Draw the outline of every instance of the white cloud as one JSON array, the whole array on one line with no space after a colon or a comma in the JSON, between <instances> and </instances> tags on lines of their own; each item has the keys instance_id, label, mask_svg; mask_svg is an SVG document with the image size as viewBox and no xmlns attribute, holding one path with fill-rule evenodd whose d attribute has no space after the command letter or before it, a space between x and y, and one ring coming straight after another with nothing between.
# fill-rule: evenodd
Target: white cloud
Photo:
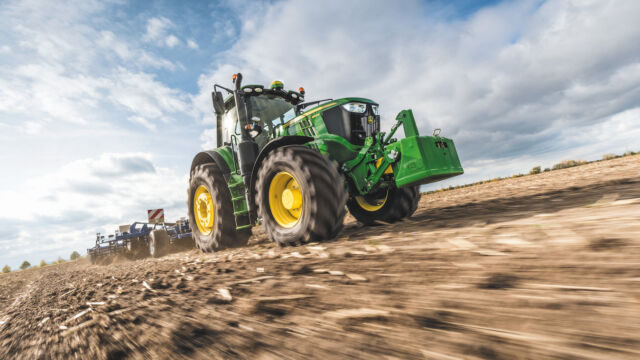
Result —
<instances>
[{"instance_id":1,"label":"white cloud","mask_svg":"<svg viewBox=\"0 0 640 360\"><path fill-rule=\"evenodd\" d=\"M163 118L167 114L188 114L191 110L188 96L180 91L168 87L155 79L155 75L120 68L113 72L100 77L78 74L66 75L66 70L59 66L37 65L23 65L16 68L14 72L6 78L0 77L0 112L15 114L16 126L22 128L29 126L29 132L39 129L51 122L64 122L80 124L97 121L99 113L95 110L104 108L105 104L112 104L137 116L141 116L150 120ZM19 121L17 115L24 116Z\"/></svg>"},{"instance_id":2,"label":"white cloud","mask_svg":"<svg viewBox=\"0 0 640 360\"><path fill-rule=\"evenodd\" d=\"M10 191L0 190L0 198L9 205L0 208L0 223L9 234L0 234L0 253L3 258L27 257L42 251L66 256L73 249L82 250L90 245L92 236L97 231L113 231L118 224L146 220L146 210L150 208L165 208L168 219L176 219L186 214L186 204L184 198L187 180L184 176L154 164L152 155L145 153L110 153L94 158L72 161L55 172L27 180L21 188ZM12 230L16 223L20 227Z\"/></svg>"},{"instance_id":3,"label":"white cloud","mask_svg":"<svg viewBox=\"0 0 640 360\"><path fill-rule=\"evenodd\" d=\"M134 123L141 125L146 128L152 131L154 131L157 129L156 125L152 122L140 116L132 116L128 117L128 120Z\"/></svg>"},{"instance_id":4,"label":"white cloud","mask_svg":"<svg viewBox=\"0 0 640 360\"><path fill-rule=\"evenodd\" d=\"M214 128L212 129L207 129L202 133L200 137L201 143L201 147L204 149L211 149L216 147L216 129Z\"/></svg>"},{"instance_id":5,"label":"white cloud","mask_svg":"<svg viewBox=\"0 0 640 360\"><path fill-rule=\"evenodd\" d=\"M173 28L174 24L168 19L164 17L155 17L151 18L147 21L146 32L143 37L144 40L149 41L157 41L165 38L165 36L169 29Z\"/></svg>"},{"instance_id":6,"label":"white cloud","mask_svg":"<svg viewBox=\"0 0 640 360\"><path fill-rule=\"evenodd\" d=\"M510 161L514 164L530 155L558 157L581 145L579 138L589 142L589 138L562 137L567 133L581 133L597 124L606 124L611 117L640 103L640 48L631 44L640 43L640 27L636 26L640 3L633 1L550 1L542 3L535 1L506 2L483 9L465 19L444 20L428 15L431 8L418 2L407 2L401 7L382 1L350 2L328 1L322 7L298 2L278 2L260 11L248 10L239 16L245 20L241 35L220 65L200 79L201 91L196 102L204 117L210 113L208 100L211 82L226 82L230 74L241 70L250 83L268 83L275 78L282 79L289 88L305 85L308 99L349 96L362 96L375 99L382 104L383 127L389 127L395 114L403 108L413 108L422 133L430 134L432 129L438 127L455 140L464 165L487 160ZM490 168L483 168L483 174L493 173ZM322 23L322 28L311 25Z\"/></svg>"},{"instance_id":7,"label":"white cloud","mask_svg":"<svg viewBox=\"0 0 640 360\"><path fill-rule=\"evenodd\" d=\"M199 47L197 43L194 40L190 39L187 42L187 46L192 49L199 49Z\"/></svg>"},{"instance_id":8,"label":"white cloud","mask_svg":"<svg viewBox=\"0 0 640 360\"><path fill-rule=\"evenodd\" d=\"M159 69L173 70L182 67L154 53L137 34L123 31L123 24L111 21L103 10L112 3L93 1L45 2L27 1L3 1L0 5L0 20L3 43L0 49L0 154L0 254L0 262L14 262L28 257L30 261L60 256L68 257L71 250L82 250L90 244L95 231L110 231L119 223L145 219L147 207L166 207L169 219L186 215L184 195L186 181L181 167L187 160L177 161L179 172L167 167L167 154L182 159L175 149L185 142L181 138L171 139L180 131L178 121L189 121L193 116L190 96L185 92L167 85L155 73ZM157 39L164 42L171 33ZM155 159L148 154L154 151Z\"/></svg>"},{"instance_id":9,"label":"white cloud","mask_svg":"<svg viewBox=\"0 0 640 360\"><path fill-rule=\"evenodd\" d=\"M43 125L41 123L34 121L28 121L23 124L23 126L18 130L21 130L27 134L34 134L38 133L41 129Z\"/></svg>"},{"instance_id":10,"label":"white cloud","mask_svg":"<svg viewBox=\"0 0 640 360\"><path fill-rule=\"evenodd\" d=\"M12 29L7 40L20 45L12 51L12 56L0 59L4 67L12 71L0 71L0 115L6 114L5 124L23 133L34 134L58 123L70 123L80 125L101 121L115 104L117 111L130 111L128 115L146 118L148 129L153 127L152 120L164 118L164 111L179 112L188 108L184 102L188 100L182 92L168 88L145 70L163 68L171 70L177 68L174 64L143 49L136 39L125 39L108 30L99 30L84 22L97 17L103 9L101 3L90 3L41 4L27 1L10 3L0 6L0 18L7 29ZM156 36L172 25L166 18L160 18L149 22L146 36ZM175 47L177 38L169 36L167 44ZM46 15L52 13L65 14L64 18Z\"/></svg>"},{"instance_id":11,"label":"white cloud","mask_svg":"<svg viewBox=\"0 0 640 360\"><path fill-rule=\"evenodd\" d=\"M97 40L98 45L106 49L109 49L116 53L121 59L127 60L131 59L134 55L133 51L130 49L128 44L124 41L118 39L114 33L110 31L101 31Z\"/></svg>"},{"instance_id":12,"label":"white cloud","mask_svg":"<svg viewBox=\"0 0 640 360\"><path fill-rule=\"evenodd\" d=\"M109 84L109 98L112 102L120 105L126 108L133 113L148 119L161 119L165 114L176 113L186 113L190 111L189 97L177 90L170 88L155 80L155 76L145 73L138 73L129 71L121 68Z\"/></svg>"},{"instance_id":13,"label":"white cloud","mask_svg":"<svg viewBox=\"0 0 640 360\"><path fill-rule=\"evenodd\" d=\"M106 54L113 52L122 60L128 63L142 67L148 66L153 68L175 70L176 66L170 61L156 56L141 48L136 46L132 47L131 44L124 40L117 37L113 32L107 31L101 31L96 42Z\"/></svg>"},{"instance_id":14,"label":"white cloud","mask_svg":"<svg viewBox=\"0 0 640 360\"><path fill-rule=\"evenodd\" d=\"M0 74L0 112L25 115L26 119L31 119L31 123L35 122L43 123L52 120L81 124L86 123L86 114L91 112L88 110L94 107L99 96L97 89L103 83L103 79L84 76L83 74L63 75L64 69L58 65L34 64L18 65L11 74Z\"/></svg>"},{"instance_id":15,"label":"white cloud","mask_svg":"<svg viewBox=\"0 0 640 360\"><path fill-rule=\"evenodd\" d=\"M171 48L181 44L183 42L175 35L170 33L171 30L176 28L175 24L170 20L164 17L154 17L147 20L146 32L143 36L143 41L155 43L158 46L165 46ZM187 42L188 47L192 47L192 43L198 46L191 40Z\"/></svg>"},{"instance_id":16,"label":"white cloud","mask_svg":"<svg viewBox=\"0 0 640 360\"><path fill-rule=\"evenodd\" d=\"M175 36L174 35L170 35L165 39L165 43L168 47L172 48L180 44L180 40Z\"/></svg>"},{"instance_id":17,"label":"white cloud","mask_svg":"<svg viewBox=\"0 0 640 360\"><path fill-rule=\"evenodd\" d=\"M559 144L549 144L550 148L517 156L501 158L479 158L468 161L464 164L465 172L464 182L456 178L428 185L428 189L446 188L450 185L463 184L491 178L508 176L520 173L526 173L535 166L549 168L563 160L596 160L608 153L621 154L628 151L640 152L640 145L637 141L640 135L640 106L601 119L594 125L578 129L571 127L564 129L558 129Z\"/></svg>"}]
</instances>

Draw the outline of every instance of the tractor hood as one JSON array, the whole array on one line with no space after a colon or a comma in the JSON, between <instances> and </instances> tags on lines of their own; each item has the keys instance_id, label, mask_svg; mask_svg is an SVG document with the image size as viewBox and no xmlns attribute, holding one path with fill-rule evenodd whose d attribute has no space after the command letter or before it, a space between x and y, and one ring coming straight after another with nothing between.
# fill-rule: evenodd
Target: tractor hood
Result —
<instances>
[{"instance_id":1,"label":"tractor hood","mask_svg":"<svg viewBox=\"0 0 640 360\"><path fill-rule=\"evenodd\" d=\"M300 113L300 116L307 116L321 110L335 107L349 103L357 103L370 104L378 106L379 104L369 99L356 97L348 97L346 98L334 99L330 100L322 101L316 106L306 109Z\"/></svg>"},{"instance_id":2,"label":"tractor hood","mask_svg":"<svg viewBox=\"0 0 640 360\"><path fill-rule=\"evenodd\" d=\"M371 136L380 131L380 120L378 104L369 99L350 97L329 101L304 112L299 116L315 118L320 113L328 133L340 136L355 145L363 145L367 136Z\"/></svg>"}]
</instances>

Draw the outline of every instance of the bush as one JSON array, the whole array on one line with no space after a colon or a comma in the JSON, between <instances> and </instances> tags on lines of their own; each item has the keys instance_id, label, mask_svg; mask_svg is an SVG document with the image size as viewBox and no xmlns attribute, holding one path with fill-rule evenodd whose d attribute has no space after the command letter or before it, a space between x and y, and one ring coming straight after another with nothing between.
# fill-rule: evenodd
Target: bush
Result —
<instances>
[{"instance_id":1,"label":"bush","mask_svg":"<svg viewBox=\"0 0 640 360\"><path fill-rule=\"evenodd\" d=\"M39 267L43 267L47 266L47 264L45 260L41 260L41 263L40 261Z\"/></svg>"},{"instance_id":2,"label":"bush","mask_svg":"<svg viewBox=\"0 0 640 360\"><path fill-rule=\"evenodd\" d=\"M10 266L6 265L2 268L2 273L7 273L11 272L11 270Z\"/></svg>"},{"instance_id":3,"label":"bush","mask_svg":"<svg viewBox=\"0 0 640 360\"><path fill-rule=\"evenodd\" d=\"M607 154L603 155L602 160L609 160L614 159L618 157L616 154L608 153L610 154Z\"/></svg>"},{"instance_id":4,"label":"bush","mask_svg":"<svg viewBox=\"0 0 640 360\"><path fill-rule=\"evenodd\" d=\"M627 151L622 155L625 156L630 156L635 155L637 154L633 151Z\"/></svg>"},{"instance_id":5,"label":"bush","mask_svg":"<svg viewBox=\"0 0 640 360\"><path fill-rule=\"evenodd\" d=\"M541 173L541 167L539 166L535 166L537 167L533 167L530 171L529 174L532 175Z\"/></svg>"},{"instance_id":6,"label":"bush","mask_svg":"<svg viewBox=\"0 0 640 360\"><path fill-rule=\"evenodd\" d=\"M31 265L28 261L25 261L21 264L20 269L22 270L29 269L27 268L31 267Z\"/></svg>"},{"instance_id":7,"label":"bush","mask_svg":"<svg viewBox=\"0 0 640 360\"><path fill-rule=\"evenodd\" d=\"M550 168L546 168L542 171L547 172L551 171L551 169Z\"/></svg>"},{"instance_id":8,"label":"bush","mask_svg":"<svg viewBox=\"0 0 640 360\"><path fill-rule=\"evenodd\" d=\"M58 257L58 259L55 263L59 264L64 263L67 261L61 257Z\"/></svg>"},{"instance_id":9,"label":"bush","mask_svg":"<svg viewBox=\"0 0 640 360\"><path fill-rule=\"evenodd\" d=\"M585 164L587 163L586 161L578 160L579 161L573 160L566 160L554 165L553 165L552 169L555 170L573 167Z\"/></svg>"},{"instance_id":10,"label":"bush","mask_svg":"<svg viewBox=\"0 0 640 360\"><path fill-rule=\"evenodd\" d=\"M70 256L70 260L74 261L80 258L81 256L77 251L73 251Z\"/></svg>"}]
</instances>

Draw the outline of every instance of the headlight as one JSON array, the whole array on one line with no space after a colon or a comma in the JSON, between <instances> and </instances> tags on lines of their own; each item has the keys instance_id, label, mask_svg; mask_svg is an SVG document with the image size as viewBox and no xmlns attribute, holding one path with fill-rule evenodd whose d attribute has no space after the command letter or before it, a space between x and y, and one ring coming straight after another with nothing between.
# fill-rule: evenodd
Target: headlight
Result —
<instances>
[{"instance_id":1,"label":"headlight","mask_svg":"<svg viewBox=\"0 0 640 360\"><path fill-rule=\"evenodd\" d=\"M351 102L346 104L342 105L343 108L350 112L359 113L364 113L366 110L366 104L357 102Z\"/></svg>"},{"instance_id":2,"label":"headlight","mask_svg":"<svg viewBox=\"0 0 640 360\"><path fill-rule=\"evenodd\" d=\"M379 110L378 105L372 105L372 108L374 115L379 115Z\"/></svg>"}]
</instances>

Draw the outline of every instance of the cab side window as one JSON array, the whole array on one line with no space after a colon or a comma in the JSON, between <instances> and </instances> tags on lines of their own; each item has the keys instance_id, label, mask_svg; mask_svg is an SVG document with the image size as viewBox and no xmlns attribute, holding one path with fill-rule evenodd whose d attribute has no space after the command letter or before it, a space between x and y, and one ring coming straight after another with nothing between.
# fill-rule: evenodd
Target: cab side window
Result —
<instances>
[{"instance_id":1,"label":"cab side window","mask_svg":"<svg viewBox=\"0 0 640 360\"><path fill-rule=\"evenodd\" d=\"M222 136L224 143L231 143L231 136L235 134L236 135L240 135L240 126L237 120L237 113L234 106L224 114L222 123L223 127Z\"/></svg>"}]
</instances>

